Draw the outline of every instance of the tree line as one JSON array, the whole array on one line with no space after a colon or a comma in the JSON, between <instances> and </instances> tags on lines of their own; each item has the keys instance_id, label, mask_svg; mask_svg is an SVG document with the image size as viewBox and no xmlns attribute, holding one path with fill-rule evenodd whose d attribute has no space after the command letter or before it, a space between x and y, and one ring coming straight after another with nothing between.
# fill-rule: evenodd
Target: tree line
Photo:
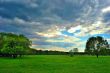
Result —
<instances>
[{"instance_id":1,"label":"tree line","mask_svg":"<svg viewBox=\"0 0 110 73\"><path fill-rule=\"evenodd\" d=\"M69 52L59 51L45 50L41 50L31 49L31 52L28 54L33 55L31 54L36 55L67 55L68 53Z\"/></svg>"},{"instance_id":2,"label":"tree line","mask_svg":"<svg viewBox=\"0 0 110 73\"><path fill-rule=\"evenodd\" d=\"M27 54L34 55L67 55L73 57L71 56L78 55L86 55L86 53L84 52L78 52L78 49L76 48L73 49L68 52L63 51L59 51L49 50L37 50L33 48L32 48L30 52L30 53ZM74 51L74 49L75 49L75 50Z\"/></svg>"},{"instance_id":3,"label":"tree line","mask_svg":"<svg viewBox=\"0 0 110 73\"><path fill-rule=\"evenodd\" d=\"M31 44L32 46L32 41L31 41L25 36L21 34L16 35L18 34L8 33L2 33L4 32L0 33L0 56L5 57L10 57L15 58L19 56L20 57L25 54L42 55L70 55L71 57L75 55L96 55L98 59L99 54L100 55L110 55L110 48L109 44L107 40L100 36L92 37L89 38L86 43L85 50L84 52L79 52L79 49L78 48L74 48L69 51L70 52L56 51L41 50L37 50L33 48L30 48Z\"/></svg>"}]
</instances>

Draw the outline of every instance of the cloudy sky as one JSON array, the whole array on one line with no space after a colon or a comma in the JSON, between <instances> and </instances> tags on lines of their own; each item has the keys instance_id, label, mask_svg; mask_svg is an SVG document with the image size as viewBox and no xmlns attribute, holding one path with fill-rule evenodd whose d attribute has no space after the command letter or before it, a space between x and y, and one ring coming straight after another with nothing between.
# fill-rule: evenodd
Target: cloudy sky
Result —
<instances>
[{"instance_id":1,"label":"cloudy sky","mask_svg":"<svg viewBox=\"0 0 110 73\"><path fill-rule=\"evenodd\" d=\"M0 32L11 32L19 34L23 34L32 40L32 47L37 49L52 50L67 51L73 48L79 48L79 51L84 51L85 47L85 44L88 38L92 36L96 36L99 35L107 39L110 45L110 0L0 0Z\"/></svg>"}]
</instances>

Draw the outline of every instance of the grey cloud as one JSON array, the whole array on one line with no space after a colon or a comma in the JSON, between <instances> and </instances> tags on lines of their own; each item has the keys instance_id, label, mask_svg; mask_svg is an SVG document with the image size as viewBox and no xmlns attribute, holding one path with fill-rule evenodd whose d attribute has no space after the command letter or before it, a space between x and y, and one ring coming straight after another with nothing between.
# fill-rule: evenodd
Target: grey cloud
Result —
<instances>
[{"instance_id":1,"label":"grey cloud","mask_svg":"<svg viewBox=\"0 0 110 73\"><path fill-rule=\"evenodd\" d=\"M85 25L85 26L89 24L89 25L96 22L100 16L102 17L100 18L104 18L104 21L102 22L109 22L108 14L107 14L103 16L101 16L101 9L104 7L108 6L110 3L110 1L108 0L104 1L106 0L0 0L0 31L7 32L23 33L24 34L30 38L35 38L40 39L40 41L36 41L36 45L37 44L44 46L42 45L49 45L61 47L68 47L74 45L71 43L60 43L56 42L56 43L45 42L46 38L47 40L48 38L43 37L39 35L35 34L35 32L44 32L50 29L56 25L61 28L65 27L67 29L71 28L69 27L74 27L81 24Z\"/></svg>"}]
</instances>

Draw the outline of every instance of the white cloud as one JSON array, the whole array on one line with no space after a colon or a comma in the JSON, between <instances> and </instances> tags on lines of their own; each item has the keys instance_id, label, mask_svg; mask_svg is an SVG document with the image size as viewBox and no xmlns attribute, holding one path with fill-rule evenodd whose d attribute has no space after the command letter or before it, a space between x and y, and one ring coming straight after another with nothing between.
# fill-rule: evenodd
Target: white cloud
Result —
<instances>
[{"instance_id":1,"label":"white cloud","mask_svg":"<svg viewBox=\"0 0 110 73\"><path fill-rule=\"evenodd\" d=\"M69 50L64 48L58 47L54 47L56 46L52 47L51 47L45 50L57 51L65 51L65 52Z\"/></svg>"},{"instance_id":2,"label":"white cloud","mask_svg":"<svg viewBox=\"0 0 110 73\"><path fill-rule=\"evenodd\" d=\"M79 25L75 27L71 27L68 31L69 33L73 33L76 32L76 31L81 29L82 27L83 26Z\"/></svg>"},{"instance_id":3,"label":"white cloud","mask_svg":"<svg viewBox=\"0 0 110 73\"><path fill-rule=\"evenodd\" d=\"M97 23L92 24L93 27L100 27L103 23L100 21L95 22Z\"/></svg>"},{"instance_id":4,"label":"white cloud","mask_svg":"<svg viewBox=\"0 0 110 73\"><path fill-rule=\"evenodd\" d=\"M77 33L73 33L75 34L75 36L81 37L89 35L102 34L110 30L110 27L105 25L103 22L99 21L96 22L90 25L85 26L81 26L83 27L79 30L81 31Z\"/></svg>"},{"instance_id":5,"label":"white cloud","mask_svg":"<svg viewBox=\"0 0 110 73\"><path fill-rule=\"evenodd\" d=\"M0 0L0 2L4 3L7 2L7 3L12 2L23 4L27 6L27 7L31 7L34 8L38 7L38 3L37 5L36 0Z\"/></svg>"},{"instance_id":6,"label":"white cloud","mask_svg":"<svg viewBox=\"0 0 110 73\"><path fill-rule=\"evenodd\" d=\"M66 36L59 38L61 37L59 37L55 39L47 39L46 42L65 42L70 43L74 43L78 41L80 41L80 39L76 37L72 37L68 36L65 37Z\"/></svg>"},{"instance_id":7,"label":"white cloud","mask_svg":"<svg viewBox=\"0 0 110 73\"><path fill-rule=\"evenodd\" d=\"M90 35L101 34L105 32L104 30L100 29L98 30L92 30L90 33Z\"/></svg>"},{"instance_id":8,"label":"white cloud","mask_svg":"<svg viewBox=\"0 0 110 73\"><path fill-rule=\"evenodd\" d=\"M89 35L83 31L82 31L78 33L73 34L77 37L83 37Z\"/></svg>"},{"instance_id":9,"label":"white cloud","mask_svg":"<svg viewBox=\"0 0 110 73\"><path fill-rule=\"evenodd\" d=\"M34 41L39 41L41 39L36 38L32 38L29 40Z\"/></svg>"},{"instance_id":10,"label":"white cloud","mask_svg":"<svg viewBox=\"0 0 110 73\"><path fill-rule=\"evenodd\" d=\"M108 43L110 44L110 38L107 38Z\"/></svg>"},{"instance_id":11,"label":"white cloud","mask_svg":"<svg viewBox=\"0 0 110 73\"><path fill-rule=\"evenodd\" d=\"M74 43L76 45L72 45L74 46L67 48L70 50L74 48L78 48L79 52L84 52L86 41L78 41Z\"/></svg>"},{"instance_id":12,"label":"white cloud","mask_svg":"<svg viewBox=\"0 0 110 73\"><path fill-rule=\"evenodd\" d=\"M90 35L101 34L105 33L110 30L110 26L106 26L103 22L99 21L98 20L95 24L91 24L93 25L88 29L92 30L88 33L90 33Z\"/></svg>"},{"instance_id":13,"label":"white cloud","mask_svg":"<svg viewBox=\"0 0 110 73\"><path fill-rule=\"evenodd\" d=\"M36 34L44 37L52 38L57 37L61 35L61 33L58 29L57 27L54 29L50 29L44 32L35 32Z\"/></svg>"},{"instance_id":14,"label":"white cloud","mask_svg":"<svg viewBox=\"0 0 110 73\"><path fill-rule=\"evenodd\" d=\"M13 21L18 24L23 24L28 23L22 19L15 17Z\"/></svg>"},{"instance_id":15,"label":"white cloud","mask_svg":"<svg viewBox=\"0 0 110 73\"><path fill-rule=\"evenodd\" d=\"M41 48L37 47L39 45L32 45L32 49L33 48L37 50L42 50L55 51L63 51L68 52L70 50L68 49L63 48L59 47L53 46L43 49L45 48Z\"/></svg>"},{"instance_id":16,"label":"white cloud","mask_svg":"<svg viewBox=\"0 0 110 73\"><path fill-rule=\"evenodd\" d=\"M41 33L37 32L35 33L41 36L51 38L57 36L57 34L55 33Z\"/></svg>"},{"instance_id":17,"label":"white cloud","mask_svg":"<svg viewBox=\"0 0 110 73\"><path fill-rule=\"evenodd\" d=\"M110 12L110 5L109 7L103 8L102 11L104 13Z\"/></svg>"},{"instance_id":18,"label":"white cloud","mask_svg":"<svg viewBox=\"0 0 110 73\"><path fill-rule=\"evenodd\" d=\"M9 24L10 26L10 24L23 25L30 26L37 25L41 25L41 23L40 22L30 21L26 21L17 17L16 17L12 19L10 19L4 18L0 16L0 24L3 23Z\"/></svg>"}]
</instances>

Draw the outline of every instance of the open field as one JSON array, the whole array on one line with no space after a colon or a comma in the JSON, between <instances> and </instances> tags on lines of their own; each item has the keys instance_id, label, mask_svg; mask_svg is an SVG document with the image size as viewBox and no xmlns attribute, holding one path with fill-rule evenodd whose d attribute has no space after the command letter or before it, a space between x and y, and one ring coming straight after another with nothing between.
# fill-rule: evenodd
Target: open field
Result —
<instances>
[{"instance_id":1,"label":"open field","mask_svg":"<svg viewBox=\"0 0 110 73\"><path fill-rule=\"evenodd\" d=\"M60 55L34 55L32 56L25 56L22 58L13 59L11 58L0 58L0 73L110 73L110 57L108 56L102 57L102 56L97 59L95 56L76 56L72 57Z\"/></svg>"}]
</instances>

